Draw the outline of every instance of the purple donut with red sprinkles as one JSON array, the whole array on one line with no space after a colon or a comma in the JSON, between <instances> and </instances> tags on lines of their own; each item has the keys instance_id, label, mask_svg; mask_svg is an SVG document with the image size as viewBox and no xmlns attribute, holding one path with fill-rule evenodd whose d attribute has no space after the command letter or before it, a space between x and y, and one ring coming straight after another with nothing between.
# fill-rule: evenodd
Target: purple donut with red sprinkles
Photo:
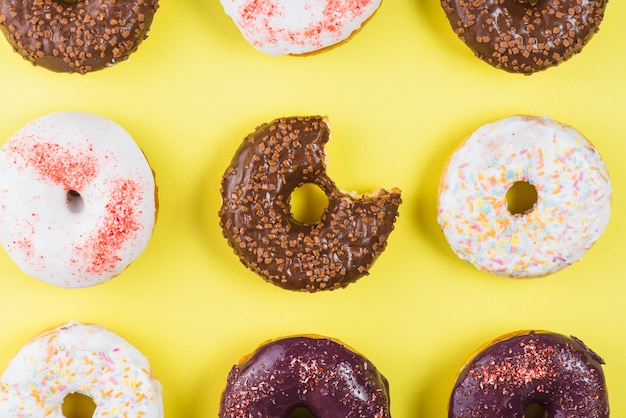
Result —
<instances>
[{"instance_id":1,"label":"purple donut with red sprinkles","mask_svg":"<svg viewBox=\"0 0 626 418\"><path fill-rule=\"evenodd\" d=\"M525 418L529 410L533 412L532 416L544 416L552 418L609 418L608 398L604 375L601 366L605 362L579 339L545 331L528 331L506 335L487 345L464 366L457 377L449 403L448 418Z\"/></svg>"},{"instance_id":2,"label":"purple donut with red sprinkles","mask_svg":"<svg viewBox=\"0 0 626 418\"><path fill-rule=\"evenodd\" d=\"M268 418L287 418L296 409L305 407L314 417L335 418L388 418L390 403L388 382L369 360L333 339L315 336L297 336L274 340L263 345L232 368L227 379L227 384L222 397L219 418L263 417Z\"/></svg>"}]
</instances>

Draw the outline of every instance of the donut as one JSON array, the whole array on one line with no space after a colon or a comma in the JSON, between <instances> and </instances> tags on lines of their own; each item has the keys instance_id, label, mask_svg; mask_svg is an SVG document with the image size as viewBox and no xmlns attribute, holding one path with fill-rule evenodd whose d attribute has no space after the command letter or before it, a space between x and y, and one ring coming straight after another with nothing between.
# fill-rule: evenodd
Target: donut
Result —
<instances>
[{"instance_id":1,"label":"donut","mask_svg":"<svg viewBox=\"0 0 626 418\"><path fill-rule=\"evenodd\" d=\"M554 273L579 260L599 238L609 222L612 190L606 166L598 152L581 133L573 128L546 117L526 116L511 116L483 126L466 139L453 153L442 176L439 191L438 222L453 251L461 258L483 271L507 277L539 277ZM520 184L533 188L536 195L536 202L522 213L513 213L509 207L509 191Z\"/></svg>"},{"instance_id":2,"label":"donut","mask_svg":"<svg viewBox=\"0 0 626 418\"><path fill-rule=\"evenodd\" d=\"M303 335L283 338L265 343L253 353L245 357L230 370L221 400L219 418L270 417L286 417L297 408L306 408L313 416L328 418L390 418L389 383L370 361L338 341L317 335Z\"/></svg>"},{"instance_id":3,"label":"donut","mask_svg":"<svg viewBox=\"0 0 626 418\"><path fill-rule=\"evenodd\" d=\"M75 1L57 0L0 0L0 29L15 51L31 63L56 72L77 72L83 74L105 68L125 60L134 52L146 37L158 6L158 0L79 0Z\"/></svg>"},{"instance_id":4,"label":"donut","mask_svg":"<svg viewBox=\"0 0 626 418\"><path fill-rule=\"evenodd\" d=\"M344 287L367 274L372 264L385 248L388 237L393 228L401 198L399 189L382 190L363 196L340 191L326 173L324 147L330 136L327 118L320 116L280 118L261 125L245 138L226 170L221 183L222 204L219 214L223 234L242 262L267 281L285 289L313 292L320 290L331 290ZM327 196L329 205L316 223L302 223L292 217L290 205L291 194L297 188L308 183L318 186Z\"/></svg>"},{"instance_id":5,"label":"donut","mask_svg":"<svg viewBox=\"0 0 626 418\"><path fill-rule=\"evenodd\" d=\"M460 39L473 51L476 56L494 67L510 72L528 74L547 69L569 59L575 54L580 52L598 30L603 18L608 0L518 0L441 0L441 4L453 29Z\"/></svg>"},{"instance_id":6,"label":"donut","mask_svg":"<svg viewBox=\"0 0 626 418\"><path fill-rule=\"evenodd\" d=\"M39 335L26 344L10 362L0 379L0 416L21 418L30 417L63 417L62 404L67 395L78 393L90 397L96 406L93 417L126 417L163 418L162 388L152 374L148 361L138 350L122 337L99 325L70 322Z\"/></svg>"},{"instance_id":7,"label":"donut","mask_svg":"<svg viewBox=\"0 0 626 418\"><path fill-rule=\"evenodd\" d=\"M609 418L608 396L602 366L605 362L579 339L545 331L520 331L503 336L481 348L461 369L454 384L449 404L448 418L523 418L529 408L536 407L550 417L591 418Z\"/></svg>"},{"instance_id":8,"label":"donut","mask_svg":"<svg viewBox=\"0 0 626 418\"><path fill-rule=\"evenodd\" d=\"M151 237L157 213L156 187L153 173L144 155L132 138L124 129L112 121L99 115L77 112L55 112L29 122L7 141L0 150L0 242L13 261L27 274L45 282L62 287L86 287L101 283L118 275L144 251Z\"/></svg>"},{"instance_id":9,"label":"donut","mask_svg":"<svg viewBox=\"0 0 626 418\"><path fill-rule=\"evenodd\" d=\"M291 0L221 0L225 12L233 21L248 43L261 52L271 55L304 55L328 49L348 41L370 19L380 6L382 0L303 0L295 2Z\"/></svg>"}]
</instances>

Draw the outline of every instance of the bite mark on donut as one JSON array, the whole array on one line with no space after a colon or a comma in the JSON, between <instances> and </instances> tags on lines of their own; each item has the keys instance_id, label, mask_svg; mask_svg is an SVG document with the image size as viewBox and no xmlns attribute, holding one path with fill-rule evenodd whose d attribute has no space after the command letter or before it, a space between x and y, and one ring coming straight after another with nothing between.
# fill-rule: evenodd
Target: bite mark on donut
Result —
<instances>
[{"instance_id":1,"label":"bite mark on donut","mask_svg":"<svg viewBox=\"0 0 626 418\"><path fill-rule=\"evenodd\" d=\"M330 132L325 118L319 116L281 118L262 125L244 140L224 175L221 188L223 203L219 213L223 233L243 264L270 282L288 290L314 291L344 287L367 274L372 264L386 247L387 239L393 228L401 198L399 189L381 190L361 197L341 191L326 174L324 146L329 139ZM294 219L290 209L289 198L294 189L306 183L313 183L325 192L329 203L320 220L312 224L304 224Z\"/></svg>"}]
</instances>

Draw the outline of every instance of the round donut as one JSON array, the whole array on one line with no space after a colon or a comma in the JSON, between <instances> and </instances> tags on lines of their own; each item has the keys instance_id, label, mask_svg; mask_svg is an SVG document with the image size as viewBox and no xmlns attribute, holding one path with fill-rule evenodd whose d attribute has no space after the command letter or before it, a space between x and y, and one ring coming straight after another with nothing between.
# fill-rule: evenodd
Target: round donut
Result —
<instances>
[{"instance_id":1,"label":"round donut","mask_svg":"<svg viewBox=\"0 0 626 418\"><path fill-rule=\"evenodd\" d=\"M533 406L542 407L548 417L595 418L609 418L608 396L603 372L601 367L604 361L577 338L544 331L521 331L503 336L481 348L464 366L458 374L450 399L448 413L448 418L524 418L527 409Z\"/></svg>"},{"instance_id":2,"label":"round donut","mask_svg":"<svg viewBox=\"0 0 626 418\"><path fill-rule=\"evenodd\" d=\"M98 115L75 112L57 112L37 119L24 126L0 148L0 241L14 262L27 274L45 282L62 287L86 287L101 283L123 272L146 248L153 231L157 210L156 187L153 173L144 155L130 135L116 123Z\"/></svg>"},{"instance_id":3,"label":"round donut","mask_svg":"<svg viewBox=\"0 0 626 418\"><path fill-rule=\"evenodd\" d=\"M453 29L459 37L474 53L477 57L495 67L511 72L529 74L549 68L569 59L575 54L580 52L597 31L602 20L608 0L482 0L478 1L464 0L440 0Z\"/></svg>"},{"instance_id":4,"label":"round donut","mask_svg":"<svg viewBox=\"0 0 626 418\"><path fill-rule=\"evenodd\" d=\"M307 408L315 417L334 418L390 418L389 383L370 361L338 341L320 336L307 335L283 338L266 343L233 367L228 375L226 387L222 395L219 418L259 417L286 417L296 408Z\"/></svg>"},{"instance_id":5,"label":"round donut","mask_svg":"<svg viewBox=\"0 0 626 418\"><path fill-rule=\"evenodd\" d=\"M320 116L283 118L261 125L243 141L223 176L221 190L223 201L219 214L224 236L244 264L268 281L285 289L313 292L344 287L366 274L374 261L383 251L393 228L401 198L399 189L381 190L365 196L358 196L340 191L326 173L324 148L330 134L326 118ZM328 197L328 206L318 221L312 224L302 223L294 219L290 210L290 199L292 191L306 183L316 184Z\"/></svg>"},{"instance_id":6,"label":"round donut","mask_svg":"<svg viewBox=\"0 0 626 418\"><path fill-rule=\"evenodd\" d=\"M472 264L480 270L508 277L540 277L556 272L580 259L602 234L610 219L611 185L605 164L598 152L579 131L546 117L512 116L484 125L463 142L451 156L441 181L439 195L438 222L453 251L462 259ZM536 203L525 213L511 213L507 203L507 193L517 182L525 182L536 190Z\"/></svg>"},{"instance_id":7,"label":"round donut","mask_svg":"<svg viewBox=\"0 0 626 418\"><path fill-rule=\"evenodd\" d=\"M116 334L100 326L71 322L41 334L26 344L11 361L0 379L0 416L21 418L32 417L63 417L62 406L65 397L73 393L78 393L92 398L96 406L93 418L118 417L129 417L160 418L164 417L161 386L151 373L148 361L134 346Z\"/></svg>"},{"instance_id":8,"label":"round donut","mask_svg":"<svg viewBox=\"0 0 626 418\"><path fill-rule=\"evenodd\" d=\"M0 0L0 28L15 51L33 64L58 72L77 72L83 74L108 67L127 59L130 54L136 51L141 42L146 38L155 13L158 7L158 0L78 0L74 1L54 0Z\"/></svg>"},{"instance_id":9,"label":"round donut","mask_svg":"<svg viewBox=\"0 0 626 418\"><path fill-rule=\"evenodd\" d=\"M303 55L327 49L348 41L369 20L378 9L382 0L302 0L295 2L291 0L221 0L224 10L231 18L247 41L258 50L271 55Z\"/></svg>"}]
</instances>

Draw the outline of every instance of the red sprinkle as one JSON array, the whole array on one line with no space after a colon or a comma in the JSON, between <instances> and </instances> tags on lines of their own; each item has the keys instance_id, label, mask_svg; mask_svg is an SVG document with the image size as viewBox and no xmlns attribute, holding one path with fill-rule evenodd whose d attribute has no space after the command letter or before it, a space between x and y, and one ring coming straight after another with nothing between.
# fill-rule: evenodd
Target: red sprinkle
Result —
<instances>
[{"instance_id":1,"label":"red sprinkle","mask_svg":"<svg viewBox=\"0 0 626 418\"><path fill-rule=\"evenodd\" d=\"M33 247L33 243L31 239L27 237L24 237L24 238L14 242L15 247L24 253L26 257L34 257L35 255Z\"/></svg>"},{"instance_id":2,"label":"red sprinkle","mask_svg":"<svg viewBox=\"0 0 626 418\"><path fill-rule=\"evenodd\" d=\"M48 142L14 141L9 149L13 152L23 157L27 163L35 169L42 178L50 180L63 186L65 190L73 190L80 191L97 176L99 170L98 161L91 146L86 151L65 148L58 144Z\"/></svg>"},{"instance_id":3,"label":"red sprinkle","mask_svg":"<svg viewBox=\"0 0 626 418\"><path fill-rule=\"evenodd\" d=\"M249 0L242 8L242 19L247 22L258 20L262 21L264 26L268 33L266 42L271 43L277 42L279 37L295 42L303 43L309 41L320 42L321 35L328 32L332 33L339 32L344 22L342 22L346 15L351 15L355 18L361 16L367 7L371 2L371 0L327 0L322 13L322 20L318 21L312 22L306 27L298 31L286 30L282 28L272 27L270 23L270 19L275 16L285 18L278 9L276 5L276 1L264 0Z\"/></svg>"},{"instance_id":4,"label":"red sprinkle","mask_svg":"<svg viewBox=\"0 0 626 418\"><path fill-rule=\"evenodd\" d=\"M141 186L136 182L130 179L117 179L112 193L106 206L106 213L101 226L94 236L89 239L82 250L87 253L86 259L92 260L86 271L90 273L100 273L113 270L120 259L117 253L128 240L135 235L142 227L139 217L141 213L135 209L141 200Z\"/></svg>"}]
</instances>

